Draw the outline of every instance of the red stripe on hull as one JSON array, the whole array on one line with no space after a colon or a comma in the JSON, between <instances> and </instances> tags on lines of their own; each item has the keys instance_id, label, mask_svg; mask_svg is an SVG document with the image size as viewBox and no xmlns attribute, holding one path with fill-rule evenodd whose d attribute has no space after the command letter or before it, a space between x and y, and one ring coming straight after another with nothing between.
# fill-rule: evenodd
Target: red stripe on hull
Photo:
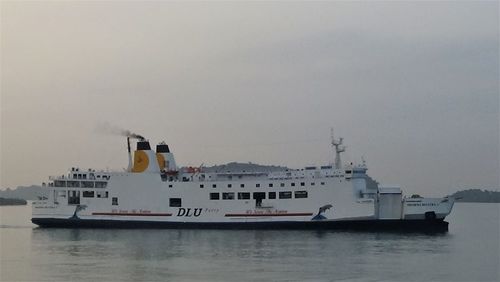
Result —
<instances>
[{"instance_id":1,"label":"red stripe on hull","mask_svg":"<svg viewBox=\"0 0 500 282\"><path fill-rule=\"evenodd\" d=\"M117 213L99 212L95 212L97 213L92 213L92 215L101 215L118 216L172 216L172 214L170 213Z\"/></svg>"},{"instance_id":2,"label":"red stripe on hull","mask_svg":"<svg viewBox=\"0 0 500 282\"><path fill-rule=\"evenodd\" d=\"M314 214L312 213L266 213L262 214L225 214L225 217L271 217L276 216L280 217L287 216L311 216Z\"/></svg>"}]
</instances>

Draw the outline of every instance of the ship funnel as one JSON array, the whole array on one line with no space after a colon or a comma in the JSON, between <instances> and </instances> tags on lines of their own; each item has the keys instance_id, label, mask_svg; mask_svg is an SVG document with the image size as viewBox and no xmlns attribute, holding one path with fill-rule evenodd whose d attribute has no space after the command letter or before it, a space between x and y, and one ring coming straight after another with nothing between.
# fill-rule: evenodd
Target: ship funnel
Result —
<instances>
[{"instance_id":1,"label":"ship funnel","mask_svg":"<svg viewBox=\"0 0 500 282\"><path fill-rule=\"evenodd\" d=\"M158 163L160 170L171 171L177 171L177 169L173 153L170 152L169 147L165 142L162 142L156 146L156 155Z\"/></svg>"},{"instance_id":2,"label":"ship funnel","mask_svg":"<svg viewBox=\"0 0 500 282\"><path fill-rule=\"evenodd\" d=\"M132 156L131 152L130 137L127 137L127 141L128 155L128 166L127 171L130 172L131 172L132 168Z\"/></svg>"},{"instance_id":3,"label":"ship funnel","mask_svg":"<svg viewBox=\"0 0 500 282\"><path fill-rule=\"evenodd\" d=\"M136 173L145 172L159 172L160 169L158 163L154 161L155 159L155 155L150 146L149 141L145 140L139 140L137 143L137 149L134 153L134 163L131 171Z\"/></svg>"}]
</instances>

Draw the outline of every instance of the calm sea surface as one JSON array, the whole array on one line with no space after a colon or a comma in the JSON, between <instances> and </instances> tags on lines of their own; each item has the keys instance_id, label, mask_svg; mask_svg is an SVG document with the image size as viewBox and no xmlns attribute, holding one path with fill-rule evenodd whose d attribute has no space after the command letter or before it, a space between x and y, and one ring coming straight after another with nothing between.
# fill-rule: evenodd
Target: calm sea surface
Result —
<instances>
[{"instance_id":1,"label":"calm sea surface","mask_svg":"<svg viewBox=\"0 0 500 282\"><path fill-rule=\"evenodd\" d=\"M30 223L31 206L0 207L0 281L7 281L500 281L499 204L476 204L458 203L449 217L450 232L438 235L386 233L366 233L327 231L268 231L163 230L39 229Z\"/></svg>"}]
</instances>

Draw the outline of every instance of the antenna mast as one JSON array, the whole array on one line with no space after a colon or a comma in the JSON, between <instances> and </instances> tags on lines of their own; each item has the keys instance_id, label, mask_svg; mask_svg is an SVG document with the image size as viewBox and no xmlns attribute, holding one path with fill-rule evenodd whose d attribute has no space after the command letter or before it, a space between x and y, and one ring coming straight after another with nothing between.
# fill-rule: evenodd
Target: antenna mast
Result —
<instances>
[{"instance_id":1,"label":"antenna mast","mask_svg":"<svg viewBox=\"0 0 500 282\"><path fill-rule=\"evenodd\" d=\"M336 140L334 137L334 132L332 127L331 129L331 144L335 149L335 168L337 169L341 169L342 167L341 156L340 154L346 150L346 147L342 145L343 143L343 139L341 136L340 138Z\"/></svg>"}]
</instances>

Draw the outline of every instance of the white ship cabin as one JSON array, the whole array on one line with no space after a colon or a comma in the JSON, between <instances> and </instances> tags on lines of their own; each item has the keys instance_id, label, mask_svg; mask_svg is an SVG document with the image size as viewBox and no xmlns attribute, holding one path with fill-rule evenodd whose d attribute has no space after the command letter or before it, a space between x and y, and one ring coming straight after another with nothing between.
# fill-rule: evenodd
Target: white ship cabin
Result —
<instances>
[{"instance_id":1,"label":"white ship cabin","mask_svg":"<svg viewBox=\"0 0 500 282\"><path fill-rule=\"evenodd\" d=\"M81 170L78 168L73 167L66 175L56 176L50 176L49 179L53 181L48 183L48 187L70 187L93 188L106 188L108 180L110 179L110 172L98 171L91 169L86 170Z\"/></svg>"},{"instance_id":2,"label":"white ship cabin","mask_svg":"<svg viewBox=\"0 0 500 282\"><path fill-rule=\"evenodd\" d=\"M249 166L237 169L222 166L218 168L190 167L177 168L174 156L170 151L168 145L163 142L156 146L156 152L152 151L148 140L138 140L137 149L134 153L133 161L129 146L129 165L125 172L113 172L97 171L92 169L82 170L78 168L73 168L65 175L48 178L52 181L47 186L59 188L54 190L54 199L67 196L69 205L80 204L80 196L84 198L106 198L111 197L109 188L108 182L113 180L113 176L121 178L128 175L143 174L158 175L165 187L172 188L217 188L211 192L228 192L226 188L243 188L249 192L254 192L262 188L273 189L268 199L276 198L276 194L280 193L280 198L298 198L307 198L308 191L317 187L330 187L336 183L341 184L351 185L354 193L354 198L363 199L372 199L376 197L378 187L367 185L365 179L369 178L366 174L367 168L365 164L359 165L348 165L342 168L334 165L316 166L309 166L302 169L292 169L280 168L273 171L267 171ZM223 193L234 197L234 193ZM285 187L287 191L282 191Z\"/></svg>"},{"instance_id":3,"label":"white ship cabin","mask_svg":"<svg viewBox=\"0 0 500 282\"><path fill-rule=\"evenodd\" d=\"M204 172L203 168L196 169L190 168L182 168L179 175L182 177L182 181L195 181L199 182L212 181L220 181L251 180L259 179L276 180L291 180L310 179L333 178L343 178L347 180L351 179L353 176L353 171L362 167L350 167L343 169L334 169L331 165L318 167L314 166L306 167L302 169L288 169L281 171L236 171L232 170L211 172ZM169 178L170 181L178 181L180 178Z\"/></svg>"},{"instance_id":4,"label":"white ship cabin","mask_svg":"<svg viewBox=\"0 0 500 282\"><path fill-rule=\"evenodd\" d=\"M302 169L284 169L273 171L258 170L252 169L249 170L232 168L227 170L222 169L216 170L210 168L198 167L187 167L177 168L174 156L170 151L168 145L163 142L157 145L156 152L152 151L148 141L144 140L137 141L137 149L134 153L134 160L132 164L131 154L129 151L129 172L140 173L159 173L163 181L168 182L208 182L264 179L273 180L309 179L332 178L336 178L348 180L358 177L364 177L365 173L367 169L365 165L349 165L344 168L336 168L332 165L320 166L309 166Z\"/></svg>"},{"instance_id":5,"label":"white ship cabin","mask_svg":"<svg viewBox=\"0 0 500 282\"><path fill-rule=\"evenodd\" d=\"M61 188L69 188L68 193L68 204L80 204L80 192L82 197L89 198L108 198L109 192L104 190L106 189L111 176L109 172L92 170L94 169L83 170L73 167L66 175L54 176L49 177L50 182L47 184L43 183L42 186ZM66 197L66 189L54 189L54 198L62 197Z\"/></svg>"}]
</instances>

